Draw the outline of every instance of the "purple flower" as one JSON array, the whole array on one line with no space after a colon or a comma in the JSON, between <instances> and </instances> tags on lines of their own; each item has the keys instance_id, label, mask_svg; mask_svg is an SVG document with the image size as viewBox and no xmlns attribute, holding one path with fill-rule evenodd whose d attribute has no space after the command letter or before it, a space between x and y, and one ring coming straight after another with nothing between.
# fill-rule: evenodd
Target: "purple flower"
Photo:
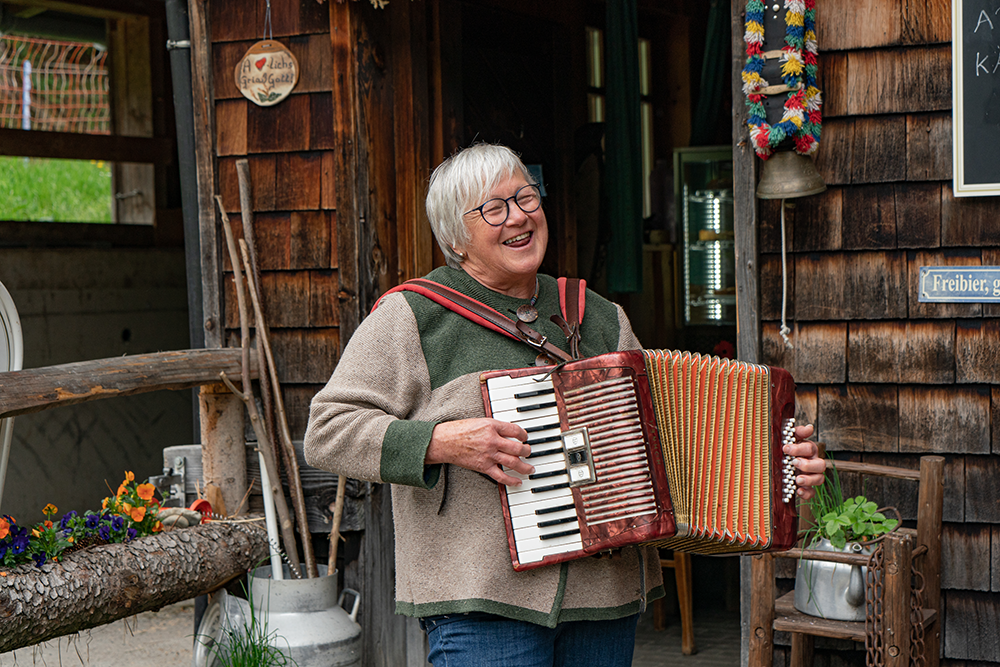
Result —
<instances>
[{"instance_id":1,"label":"purple flower","mask_svg":"<svg viewBox=\"0 0 1000 667\"><path fill-rule=\"evenodd\" d=\"M44 565L46 558L46 553L40 553L32 554L32 557L35 562L37 567L41 567Z\"/></svg>"},{"instance_id":2,"label":"purple flower","mask_svg":"<svg viewBox=\"0 0 1000 667\"><path fill-rule=\"evenodd\" d=\"M112 525L111 523L112 530L116 531L121 531L124 526L124 518L121 516L115 516L112 520Z\"/></svg>"},{"instance_id":3,"label":"purple flower","mask_svg":"<svg viewBox=\"0 0 1000 667\"><path fill-rule=\"evenodd\" d=\"M85 527L89 529L93 529L97 527L101 516L95 514L91 514L87 516L85 523Z\"/></svg>"},{"instance_id":4,"label":"purple flower","mask_svg":"<svg viewBox=\"0 0 1000 667\"><path fill-rule=\"evenodd\" d=\"M15 537L14 537L11 549L15 556L24 552L29 547L29 537L23 533Z\"/></svg>"},{"instance_id":5,"label":"purple flower","mask_svg":"<svg viewBox=\"0 0 1000 667\"><path fill-rule=\"evenodd\" d=\"M110 540L110 529L108 525L103 525L98 529L98 534L101 539L106 541Z\"/></svg>"},{"instance_id":6,"label":"purple flower","mask_svg":"<svg viewBox=\"0 0 1000 667\"><path fill-rule=\"evenodd\" d=\"M9 547L10 546L6 540L2 540L4 541L0 541L0 559L3 559Z\"/></svg>"},{"instance_id":7,"label":"purple flower","mask_svg":"<svg viewBox=\"0 0 1000 667\"><path fill-rule=\"evenodd\" d=\"M135 538L137 534L137 530L134 528L129 528L127 531L127 540L131 540Z\"/></svg>"},{"instance_id":8,"label":"purple flower","mask_svg":"<svg viewBox=\"0 0 1000 667\"><path fill-rule=\"evenodd\" d=\"M64 515L61 520L60 525L61 529L66 529L70 521L78 515L76 511L71 510Z\"/></svg>"}]
</instances>

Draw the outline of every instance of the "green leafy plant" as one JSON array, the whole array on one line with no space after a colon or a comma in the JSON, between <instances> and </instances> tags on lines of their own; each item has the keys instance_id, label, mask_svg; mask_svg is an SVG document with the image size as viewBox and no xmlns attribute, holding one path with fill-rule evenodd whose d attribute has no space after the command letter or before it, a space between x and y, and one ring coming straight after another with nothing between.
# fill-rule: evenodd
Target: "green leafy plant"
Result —
<instances>
[{"instance_id":1,"label":"green leafy plant","mask_svg":"<svg viewBox=\"0 0 1000 667\"><path fill-rule=\"evenodd\" d=\"M850 542L864 542L893 531L899 524L899 520L886 517L879 509L876 503L869 500L863 495L845 499L836 465L827 474L823 484L816 488L816 495L808 504L817 523L807 532L807 543L817 538L826 538L835 548L842 549Z\"/></svg>"}]
</instances>

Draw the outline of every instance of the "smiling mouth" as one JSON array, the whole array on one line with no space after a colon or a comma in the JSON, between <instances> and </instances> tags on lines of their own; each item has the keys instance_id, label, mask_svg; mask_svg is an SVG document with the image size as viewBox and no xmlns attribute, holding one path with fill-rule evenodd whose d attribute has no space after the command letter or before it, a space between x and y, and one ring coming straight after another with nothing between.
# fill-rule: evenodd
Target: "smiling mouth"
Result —
<instances>
[{"instance_id":1,"label":"smiling mouth","mask_svg":"<svg viewBox=\"0 0 1000 667\"><path fill-rule=\"evenodd\" d=\"M532 232L526 232L507 240L503 242L503 245L508 246L516 244L525 241L530 238Z\"/></svg>"}]
</instances>

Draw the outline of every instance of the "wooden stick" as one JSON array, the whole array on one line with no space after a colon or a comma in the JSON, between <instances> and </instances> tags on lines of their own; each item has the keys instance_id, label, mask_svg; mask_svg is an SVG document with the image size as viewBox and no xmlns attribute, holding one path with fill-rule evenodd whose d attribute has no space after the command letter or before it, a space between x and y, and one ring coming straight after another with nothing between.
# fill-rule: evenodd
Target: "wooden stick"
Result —
<instances>
[{"instance_id":1,"label":"wooden stick","mask_svg":"<svg viewBox=\"0 0 1000 667\"><path fill-rule=\"evenodd\" d=\"M249 164L245 158L236 162L239 183L243 237L239 242L256 319L257 338L256 342L259 357L268 361L261 364L260 386L267 431L273 442L281 444L276 448L283 460L299 531L307 573L310 578L318 575L308 522L298 463L288 426L280 385L269 341L269 331L264 317L261 293L261 278L256 255L253 211Z\"/></svg>"},{"instance_id":2,"label":"wooden stick","mask_svg":"<svg viewBox=\"0 0 1000 667\"><path fill-rule=\"evenodd\" d=\"M268 333L264 321L258 291L252 276L246 242L241 239L239 243L244 266L247 271L249 291L255 314L257 326L257 336L262 342L265 355L265 363L261 367L267 367L271 382L274 404L277 411L277 424L279 428L279 437L285 453L286 471L303 547L303 553L309 577L318 577L318 572L313 551L297 459L289 430Z\"/></svg>"},{"instance_id":3,"label":"wooden stick","mask_svg":"<svg viewBox=\"0 0 1000 667\"><path fill-rule=\"evenodd\" d=\"M329 542L328 570L326 575L331 576L336 575L336 560L340 537L339 527L341 523L345 501L346 485L346 477L343 475L338 475L338 483Z\"/></svg>"},{"instance_id":4,"label":"wooden stick","mask_svg":"<svg viewBox=\"0 0 1000 667\"><path fill-rule=\"evenodd\" d=\"M248 317L244 294L243 278L235 241L229 221L220 196L216 196L217 205L221 215L231 261L234 272L241 327L241 345L245 362L242 373L243 391L240 395L247 409L253 428L258 440L258 450L262 455L273 494L286 554L290 562L291 568L297 576L301 577L301 569L295 535L274 457L273 447L264 427L253 396L249 372L249 336ZM226 380L224 372L221 377Z\"/></svg>"},{"instance_id":5,"label":"wooden stick","mask_svg":"<svg viewBox=\"0 0 1000 667\"><path fill-rule=\"evenodd\" d=\"M261 278L255 250L255 238L249 164L245 158L236 162L238 177L243 235L248 247L252 271L247 268L247 276L253 276L252 282L258 291L261 284ZM271 394L268 368L266 364L260 368L259 384L261 401L266 429L271 441L275 446L276 462L283 462L286 471L290 468L285 448L277 446L280 439L275 422L275 411ZM255 346L260 359L264 358L262 338L258 335L255 339ZM257 323L259 329L262 325L263 319L258 318ZM293 491L292 497L293 505L297 502Z\"/></svg>"}]
</instances>

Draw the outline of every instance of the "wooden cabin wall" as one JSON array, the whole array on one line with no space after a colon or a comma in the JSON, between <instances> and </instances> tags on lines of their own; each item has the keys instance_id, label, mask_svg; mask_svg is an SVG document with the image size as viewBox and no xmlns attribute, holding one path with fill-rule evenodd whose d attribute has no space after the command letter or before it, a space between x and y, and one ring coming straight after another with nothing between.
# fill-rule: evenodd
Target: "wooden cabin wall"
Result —
<instances>
[{"instance_id":1,"label":"wooden cabin wall","mask_svg":"<svg viewBox=\"0 0 1000 667\"><path fill-rule=\"evenodd\" d=\"M430 172L431 117L428 78L436 76L428 42L435 34L426 23L440 3L404 2L382 11L365 2L298 0L271 4L270 26L266 22L266 3L241 0L205 0L191 6L195 98L211 102L195 108L198 155L207 341L238 347L240 325L232 270L209 191L219 193L237 239L243 235L237 162L246 158L251 172L253 227L265 314L293 440L304 437L311 399L330 377L347 341L378 295L403 280L425 274L434 266L430 231L423 212L424 187ZM394 615L394 572L391 511L388 486L352 482L347 489L356 525L341 525L342 530L355 531L342 549L344 585L360 590L364 600L358 620L364 630L363 665L419 664L426 652L415 621ZM258 107L239 94L233 69L250 46L264 37L266 28L298 58L299 81L289 97L273 107ZM222 331L213 331L212 313L218 313ZM209 62L198 61L199 47ZM325 561L325 551L317 551L318 560Z\"/></svg>"},{"instance_id":2,"label":"wooden cabin wall","mask_svg":"<svg viewBox=\"0 0 1000 667\"><path fill-rule=\"evenodd\" d=\"M946 456L943 544L942 605L944 666L1000 665L1000 509L995 484L1000 469L999 306L986 304L934 304L917 302L918 268L930 265L1000 265L1000 201L993 197L956 198L952 192L950 2L820 0L816 3L820 56L820 83L824 96L823 133L816 164L828 186L826 193L787 202L788 316L794 350L785 347L779 335L782 300L780 201L760 201L760 298L763 362L788 368L797 381L798 419L816 424L818 437L837 458L917 468L920 455L934 453ZM883 505L895 505L909 522L916 518L916 485L889 484L865 490Z\"/></svg>"}]
</instances>

